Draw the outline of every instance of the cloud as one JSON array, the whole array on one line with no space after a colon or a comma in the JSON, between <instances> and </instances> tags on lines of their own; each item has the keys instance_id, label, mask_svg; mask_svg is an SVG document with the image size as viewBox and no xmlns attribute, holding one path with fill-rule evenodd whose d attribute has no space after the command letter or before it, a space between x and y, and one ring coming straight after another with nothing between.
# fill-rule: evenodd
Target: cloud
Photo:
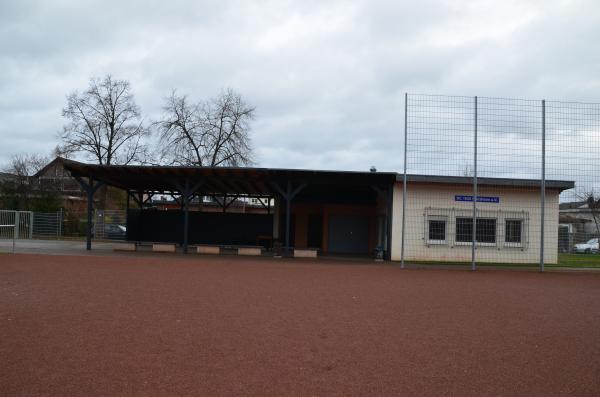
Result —
<instances>
[{"instance_id":1,"label":"cloud","mask_svg":"<svg viewBox=\"0 0 600 397\"><path fill-rule=\"evenodd\" d=\"M30 151L49 152L57 143L56 134L64 123L60 115L67 93L86 88L89 77L109 74L129 81L146 120L159 118L163 98L174 88L198 101L216 95L223 87L233 87L258 108L252 136L260 166L365 170L375 164L379 170L403 170L403 92L421 92L530 98L563 98L587 101L598 100L600 57L600 3L589 1L373 1L351 1L234 1L212 2L111 1L5 2L0 5L0 139L0 163L6 162L11 154ZM424 166L458 164L468 160L468 138L453 139L447 136L425 143L422 149L433 147L428 153L413 151L410 157ZM505 154L521 144L518 138L509 134L498 138ZM459 141L463 154L455 154ZM498 133L488 136L493 143Z\"/></svg>"}]
</instances>

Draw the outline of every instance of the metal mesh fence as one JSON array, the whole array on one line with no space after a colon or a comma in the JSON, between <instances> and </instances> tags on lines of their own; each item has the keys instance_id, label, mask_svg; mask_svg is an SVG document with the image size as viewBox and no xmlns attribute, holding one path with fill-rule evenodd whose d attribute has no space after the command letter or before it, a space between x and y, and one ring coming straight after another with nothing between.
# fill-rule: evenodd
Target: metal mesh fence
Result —
<instances>
[{"instance_id":1,"label":"metal mesh fence","mask_svg":"<svg viewBox=\"0 0 600 397\"><path fill-rule=\"evenodd\" d=\"M600 119L600 104L548 101L546 105L546 140L547 166L546 173L549 178L565 178L575 181L575 187L562 192L560 196L560 207L558 249L562 259L571 259L578 254L592 254L598 252L598 238L600 234ZM591 256L585 260L592 260Z\"/></svg>"},{"instance_id":2,"label":"metal mesh fence","mask_svg":"<svg viewBox=\"0 0 600 397\"><path fill-rule=\"evenodd\" d=\"M408 113L407 122L407 169L410 174L444 175L453 176L468 175L472 173L473 164L474 99L470 97L454 97L435 95L409 95L407 102Z\"/></svg>"},{"instance_id":3,"label":"metal mesh fence","mask_svg":"<svg viewBox=\"0 0 600 397\"><path fill-rule=\"evenodd\" d=\"M11 239L16 238L16 211L4 211L0 210L0 239Z\"/></svg>"},{"instance_id":4,"label":"metal mesh fence","mask_svg":"<svg viewBox=\"0 0 600 397\"><path fill-rule=\"evenodd\" d=\"M33 213L28 211L18 211L0 210L0 233L0 239L13 239L13 235L17 239L22 239L31 238L32 232L32 219Z\"/></svg>"},{"instance_id":5,"label":"metal mesh fence","mask_svg":"<svg viewBox=\"0 0 600 397\"><path fill-rule=\"evenodd\" d=\"M396 225L395 232L402 234L400 251L402 262L469 262L474 268L477 263L509 263L546 264L595 263L600 233L600 175L597 160L600 150L600 104L480 97L406 94L405 137L407 190L398 189L403 211L402 225Z\"/></svg>"},{"instance_id":6,"label":"metal mesh fence","mask_svg":"<svg viewBox=\"0 0 600 397\"><path fill-rule=\"evenodd\" d=\"M34 238L61 238L63 235L63 227L62 227L64 215L62 210L57 212L33 212L33 224L32 228L33 230L32 234Z\"/></svg>"},{"instance_id":7,"label":"metal mesh fence","mask_svg":"<svg viewBox=\"0 0 600 397\"><path fill-rule=\"evenodd\" d=\"M122 210L96 210L94 218L94 238L105 240L126 240L126 212Z\"/></svg>"},{"instance_id":8,"label":"metal mesh fence","mask_svg":"<svg viewBox=\"0 0 600 397\"><path fill-rule=\"evenodd\" d=\"M15 232L15 239L44 239L81 238L85 236L87 225L87 213L83 211L73 211L39 212L4 210L0 210L0 239L12 239ZM93 217L93 238L99 240L126 240L126 210L95 210Z\"/></svg>"}]
</instances>

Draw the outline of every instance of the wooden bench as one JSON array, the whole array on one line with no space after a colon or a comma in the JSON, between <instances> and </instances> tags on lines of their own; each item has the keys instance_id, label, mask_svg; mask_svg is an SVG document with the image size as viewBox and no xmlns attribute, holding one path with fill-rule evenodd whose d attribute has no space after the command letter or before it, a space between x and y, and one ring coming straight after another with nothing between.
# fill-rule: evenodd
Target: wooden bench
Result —
<instances>
[{"instance_id":1,"label":"wooden bench","mask_svg":"<svg viewBox=\"0 0 600 397\"><path fill-rule=\"evenodd\" d=\"M124 243L120 243L113 245L113 251L125 251L130 252L137 251L137 247L136 243L132 242L122 242Z\"/></svg>"},{"instance_id":2,"label":"wooden bench","mask_svg":"<svg viewBox=\"0 0 600 397\"><path fill-rule=\"evenodd\" d=\"M317 249L294 249L293 253L294 257L301 258L317 258Z\"/></svg>"},{"instance_id":3,"label":"wooden bench","mask_svg":"<svg viewBox=\"0 0 600 397\"><path fill-rule=\"evenodd\" d=\"M217 255L225 253L226 250L235 251L237 255L246 256L258 256L262 255L263 246L252 246L224 245L219 245L201 244L196 247L196 251L198 254L202 254Z\"/></svg>"},{"instance_id":4,"label":"wooden bench","mask_svg":"<svg viewBox=\"0 0 600 397\"><path fill-rule=\"evenodd\" d=\"M243 247L237 247L237 254L243 256L260 256L262 253L262 247L258 246L247 246Z\"/></svg>"},{"instance_id":5,"label":"wooden bench","mask_svg":"<svg viewBox=\"0 0 600 397\"><path fill-rule=\"evenodd\" d=\"M212 245L201 245L197 246L196 251L199 254L204 254L219 255L220 253L220 246Z\"/></svg>"},{"instance_id":6,"label":"wooden bench","mask_svg":"<svg viewBox=\"0 0 600 397\"><path fill-rule=\"evenodd\" d=\"M152 246L152 252L167 253L175 253L176 251L176 244L162 243L153 243Z\"/></svg>"}]
</instances>

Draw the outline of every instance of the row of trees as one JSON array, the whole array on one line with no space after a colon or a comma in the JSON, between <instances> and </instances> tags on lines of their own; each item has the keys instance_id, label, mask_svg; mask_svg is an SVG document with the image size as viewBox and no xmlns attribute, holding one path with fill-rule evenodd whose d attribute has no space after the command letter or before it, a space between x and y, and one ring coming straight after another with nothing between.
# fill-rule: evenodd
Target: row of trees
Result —
<instances>
[{"instance_id":1,"label":"row of trees","mask_svg":"<svg viewBox=\"0 0 600 397\"><path fill-rule=\"evenodd\" d=\"M196 102L174 90L164 99L163 112L157 120L148 121L143 119L128 81L115 79L109 75L101 79L93 78L84 92L75 91L68 95L61 115L68 121L58 135L59 143L51 156L36 154L18 154L13 156L3 170L8 174L0 177L0 208L42 211L53 211L60 207L59 193L55 187L40 184L33 176L56 156L69 157L78 155L99 164L114 165L140 164L202 166L246 166L254 164L250 134L250 124L255 114L255 108L247 103L240 94L230 89L211 99ZM100 195L105 201L106 191L100 191Z\"/></svg>"},{"instance_id":2,"label":"row of trees","mask_svg":"<svg viewBox=\"0 0 600 397\"><path fill-rule=\"evenodd\" d=\"M162 115L158 120L145 123L132 93L130 83L125 80L116 80L109 75L101 79L91 79L89 86L84 92L74 92L67 96L67 104L61 113L68 121L59 137L61 142L57 149L57 154L67 156L76 153L82 153L99 164L129 164L133 163L199 166L245 166L253 163L252 149L250 135L250 123L255 114L255 108L245 102L241 95L230 89L222 92L219 96L204 101L194 102L185 95L179 95L174 89L165 100ZM158 135L153 148L149 138L154 134Z\"/></svg>"}]
</instances>

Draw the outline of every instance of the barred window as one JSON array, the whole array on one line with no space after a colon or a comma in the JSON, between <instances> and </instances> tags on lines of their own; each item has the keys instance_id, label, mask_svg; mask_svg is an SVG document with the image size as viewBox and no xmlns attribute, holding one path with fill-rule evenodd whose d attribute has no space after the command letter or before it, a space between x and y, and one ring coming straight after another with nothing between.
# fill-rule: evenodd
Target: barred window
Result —
<instances>
[{"instance_id":1,"label":"barred window","mask_svg":"<svg viewBox=\"0 0 600 397\"><path fill-rule=\"evenodd\" d=\"M429 226L428 237L430 241L446 241L446 220L429 220Z\"/></svg>"},{"instance_id":2,"label":"barred window","mask_svg":"<svg viewBox=\"0 0 600 397\"><path fill-rule=\"evenodd\" d=\"M476 221L476 241L479 243L496 243L496 219L492 218L478 218ZM464 242L462 243L472 242L473 226L473 222L472 218L462 217L456 217L456 242Z\"/></svg>"},{"instance_id":3,"label":"barred window","mask_svg":"<svg viewBox=\"0 0 600 397\"><path fill-rule=\"evenodd\" d=\"M513 220L506 220L505 225L505 243L515 243L520 244L522 241L522 220L517 220L511 219Z\"/></svg>"}]
</instances>

